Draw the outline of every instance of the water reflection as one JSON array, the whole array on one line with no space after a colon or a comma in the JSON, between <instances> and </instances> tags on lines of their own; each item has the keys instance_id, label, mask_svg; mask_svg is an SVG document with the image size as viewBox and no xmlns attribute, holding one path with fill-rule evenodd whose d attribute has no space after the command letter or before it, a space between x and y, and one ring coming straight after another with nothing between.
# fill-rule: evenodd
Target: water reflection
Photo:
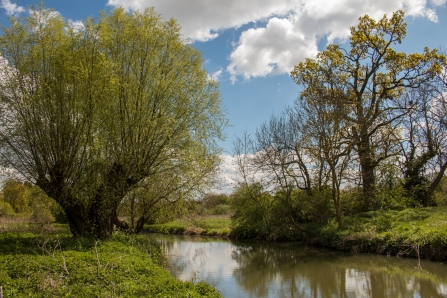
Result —
<instances>
[{"instance_id":1,"label":"water reflection","mask_svg":"<svg viewBox=\"0 0 447 298\"><path fill-rule=\"evenodd\" d=\"M298 244L286 243L263 244L254 242L232 242L220 239L182 236L149 235L162 244L168 259L169 269L174 276L183 280L204 280L216 286L225 297L421 297L447 297L447 268L445 264L430 262L421 262L422 270L418 269L417 260L370 255L354 255L313 248Z\"/></svg>"}]
</instances>

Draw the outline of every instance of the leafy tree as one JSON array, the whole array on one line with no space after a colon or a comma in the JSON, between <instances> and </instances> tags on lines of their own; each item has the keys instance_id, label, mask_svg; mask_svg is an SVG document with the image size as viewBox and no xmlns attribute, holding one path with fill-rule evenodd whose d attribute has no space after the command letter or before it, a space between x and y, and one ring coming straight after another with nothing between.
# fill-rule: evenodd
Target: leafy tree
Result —
<instances>
[{"instance_id":1,"label":"leafy tree","mask_svg":"<svg viewBox=\"0 0 447 298\"><path fill-rule=\"evenodd\" d=\"M4 183L3 190L4 201L10 205L16 213L23 213L30 212L29 204L30 202L30 192L28 188L22 183L18 181L14 180L8 180Z\"/></svg>"},{"instance_id":2,"label":"leafy tree","mask_svg":"<svg viewBox=\"0 0 447 298\"><path fill-rule=\"evenodd\" d=\"M229 202L229 196L225 194L221 193L222 194L210 193L206 193L201 200L205 208L210 209L212 209L222 204L228 204Z\"/></svg>"},{"instance_id":3,"label":"leafy tree","mask_svg":"<svg viewBox=\"0 0 447 298\"><path fill-rule=\"evenodd\" d=\"M430 204L434 203L433 198L433 193L442 179L447 168L447 156L446 152L447 144L447 124L445 121L445 116L447 112L447 101L445 93L447 90L447 75L444 69L435 80L417 89L413 89L406 92L399 100L400 106L407 110L407 115L400 123L399 135L401 142L401 150L403 158L402 167L405 179L403 185L407 195L414 198L417 203L426 207Z\"/></svg>"},{"instance_id":4,"label":"leafy tree","mask_svg":"<svg viewBox=\"0 0 447 298\"><path fill-rule=\"evenodd\" d=\"M147 190L160 200L166 196L190 195L212 183L220 151L215 142L216 138L222 138L222 129L227 123L220 106L220 99L216 82L207 79L200 52L181 39L179 26L174 20L164 21L152 8L141 12L127 13L122 9L117 9L108 14L103 12L97 22L88 18L83 29L75 30L58 15L38 6L25 21L12 18L10 28L5 28L0 40L0 52L4 57L0 74L0 119L1 165L15 169L28 180L36 184L59 204L65 212L72 234L78 236L111 237L114 225L126 229L130 225L119 219L117 211L124 198L136 189L151 185ZM169 191L154 191L163 177L169 177ZM149 218L150 208L137 216L143 222Z\"/></svg>"},{"instance_id":5,"label":"leafy tree","mask_svg":"<svg viewBox=\"0 0 447 298\"><path fill-rule=\"evenodd\" d=\"M376 178L374 172L376 168L380 163L398 152L393 139L391 124L405 113L395 108L394 102L396 98L400 97L406 88L418 88L424 83L434 78L436 74L440 72L445 57L434 50L425 49L423 53L408 54L397 52L391 48L394 44L401 43L406 34L406 26L403 11L396 11L389 19L386 15L378 22L366 15L360 18L357 26L351 28L350 50L345 50L334 44L328 46L326 50L319 53L315 59L307 59L297 65L290 74L296 83L304 86L301 96L305 98L319 98L324 102L340 103L344 105L344 117L350 128L345 133L357 155L360 167L363 190L363 210L371 210L371 201L375 194Z\"/></svg>"}]
</instances>

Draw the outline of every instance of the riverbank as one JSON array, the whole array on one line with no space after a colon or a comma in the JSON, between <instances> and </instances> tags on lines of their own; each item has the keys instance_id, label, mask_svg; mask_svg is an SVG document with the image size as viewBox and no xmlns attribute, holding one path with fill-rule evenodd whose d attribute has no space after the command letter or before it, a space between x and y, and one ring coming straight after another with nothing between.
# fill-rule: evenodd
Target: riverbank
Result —
<instances>
[{"instance_id":1,"label":"riverbank","mask_svg":"<svg viewBox=\"0 0 447 298\"><path fill-rule=\"evenodd\" d=\"M103 241L97 241L86 239L74 239L64 225L45 226L20 223L1 224L0 231L0 286L2 286L4 297L148 297L221 297L217 290L203 282L182 282L172 277L163 267L165 260L162 254L160 246L142 236L129 236L117 233L111 240Z\"/></svg>"},{"instance_id":2,"label":"riverbank","mask_svg":"<svg viewBox=\"0 0 447 298\"><path fill-rule=\"evenodd\" d=\"M396 256L418 258L439 261L447 261L447 207L434 207L430 208L408 209L398 211L375 211L344 217L344 228L339 230L334 220L325 225L308 223L300 225L300 228L286 227L280 231L276 231L269 240L284 241L301 241L312 245L345 251L380 254ZM188 219L177 220L166 224L150 225L145 226L145 231L169 234L187 234L219 236L231 238L257 238L255 237L248 237L236 229L231 230L231 220L227 215L227 218L199 217L196 221L200 225L194 225L194 220Z\"/></svg>"},{"instance_id":3,"label":"riverbank","mask_svg":"<svg viewBox=\"0 0 447 298\"><path fill-rule=\"evenodd\" d=\"M231 219L229 215L208 215L204 216L191 216L175 220L167 223L160 224L144 225L144 232L155 233L170 234L191 235L214 236L227 238L231 238Z\"/></svg>"},{"instance_id":4,"label":"riverbank","mask_svg":"<svg viewBox=\"0 0 447 298\"><path fill-rule=\"evenodd\" d=\"M381 254L425 259L437 261L447 261L447 207L433 207L431 208L407 209L400 211L376 211L358 214L344 219L344 229L339 230L334 222L324 226L308 225L305 237L306 243L346 251Z\"/></svg>"}]
</instances>

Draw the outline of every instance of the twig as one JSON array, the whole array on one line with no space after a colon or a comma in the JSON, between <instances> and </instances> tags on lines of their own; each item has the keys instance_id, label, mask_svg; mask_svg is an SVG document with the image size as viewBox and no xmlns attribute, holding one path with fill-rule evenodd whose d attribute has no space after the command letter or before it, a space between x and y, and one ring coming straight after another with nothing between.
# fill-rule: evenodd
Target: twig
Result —
<instances>
[{"instance_id":1,"label":"twig","mask_svg":"<svg viewBox=\"0 0 447 298\"><path fill-rule=\"evenodd\" d=\"M99 273L101 265L100 262L98 253L97 246L98 241L95 241L94 250L95 248L95 253L97 264L97 274L99 277Z\"/></svg>"}]
</instances>

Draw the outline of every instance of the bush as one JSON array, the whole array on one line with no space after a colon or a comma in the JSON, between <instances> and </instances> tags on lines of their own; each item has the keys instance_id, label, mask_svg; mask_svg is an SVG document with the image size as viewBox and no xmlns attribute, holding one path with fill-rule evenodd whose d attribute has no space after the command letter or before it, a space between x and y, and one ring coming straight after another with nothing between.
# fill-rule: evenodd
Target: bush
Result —
<instances>
[{"instance_id":1,"label":"bush","mask_svg":"<svg viewBox=\"0 0 447 298\"><path fill-rule=\"evenodd\" d=\"M5 216L7 217L15 215L15 213L13 209L10 205L9 203L0 201L0 216Z\"/></svg>"},{"instance_id":2,"label":"bush","mask_svg":"<svg viewBox=\"0 0 447 298\"><path fill-rule=\"evenodd\" d=\"M232 201L232 207L235 213L232 218L234 235L244 238L255 238L253 237L269 238L271 234L272 226L270 222L273 202L273 197L264 190L261 184L257 183L249 185L243 185L236 190L233 194Z\"/></svg>"},{"instance_id":3,"label":"bush","mask_svg":"<svg viewBox=\"0 0 447 298\"><path fill-rule=\"evenodd\" d=\"M49 209L43 208L35 208L37 209L33 209L33 213L31 217L31 220L35 222L43 225L45 224L49 224L55 221L55 217L54 217Z\"/></svg>"},{"instance_id":4,"label":"bush","mask_svg":"<svg viewBox=\"0 0 447 298\"><path fill-rule=\"evenodd\" d=\"M232 209L230 205L224 204L219 204L211 210L210 214L215 215L227 215L231 213L232 211Z\"/></svg>"}]
</instances>

